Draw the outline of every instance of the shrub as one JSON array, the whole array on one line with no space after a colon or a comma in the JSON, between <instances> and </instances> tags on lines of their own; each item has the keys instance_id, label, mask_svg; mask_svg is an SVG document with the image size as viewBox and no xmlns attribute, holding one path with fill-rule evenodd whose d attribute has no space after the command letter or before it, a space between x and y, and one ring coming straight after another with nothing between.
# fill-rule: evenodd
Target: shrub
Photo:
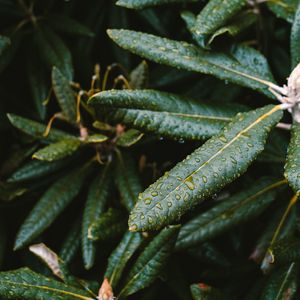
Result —
<instances>
[{"instance_id":1,"label":"shrub","mask_svg":"<svg viewBox=\"0 0 300 300\"><path fill-rule=\"evenodd\" d=\"M2 135L0 197L1 201L0 258L0 296L4 299L183 299L297 299L298 277L300 254L299 224L297 206L300 184L300 7L297 1L148 0L90 1L89 5L80 1L8 1L0 1L1 28L0 47L1 95L0 128Z\"/></svg>"}]
</instances>

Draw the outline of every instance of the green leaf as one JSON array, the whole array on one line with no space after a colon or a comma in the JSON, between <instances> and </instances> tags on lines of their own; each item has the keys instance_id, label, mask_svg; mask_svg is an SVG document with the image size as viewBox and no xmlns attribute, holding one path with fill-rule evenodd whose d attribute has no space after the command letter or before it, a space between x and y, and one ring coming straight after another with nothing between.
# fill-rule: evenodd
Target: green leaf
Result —
<instances>
[{"instance_id":1,"label":"green leaf","mask_svg":"<svg viewBox=\"0 0 300 300\"><path fill-rule=\"evenodd\" d=\"M210 196L237 178L246 171L249 166L263 149L269 132L276 124L282 116L282 111L280 111L280 105L277 106L269 105L250 112L237 114L231 123L226 126L220 134L212 138L177 165L154 183L139 196L139 200L131 213L129 220L129 226L131 231L139 231L156 230L176 221L186 212L190 210L202 201Z\"/></svg>"},{"instance_id":2,"label":"green leaf","mask_svg":"<svg viewBox=\"0 0 300 300\"><path fill-rule=\"evenodd\" d=\"M87 165L70 173L64 177L59 179L51 185L41 198L33 208L20 228L15 241L15 249L19 249L30 242L41 234L46 229L50 226L57 217L70 203L78 194L84 182L86 176L88 175L90 169Z\"/></svg>"},{"instance_id":3,"label":"green leaf","mask_svg":"<svg viewBox=\"0 0 300 300\"><path fill-rule=\"evenodd\" d=\"M203 283L198 283L200 284L192 284L190 287L191 292L192 294L193 300L223 300L227 299L219 290Z\"/></svg>"},{"instance_id":4,"label":"green leaf","mask_svg":"<svg viewBox=\"0 0 300 300\"><path fill-rule=\"evenodd\" d=\"M77 219L75 222L67 233L67 234L63 243L60 250L59 255L63 261L67 264L69 264L73 259L80 248L81 227L81 223Z\"/></svg>"},{"instance_id":5,"label":"green leaf","mask_svg":"<svg viewBox=\"0 0 300 300\"><path fill-rule=\"evenodd\" d=\"M294 262L289 265L281 268L272 273L267 282L260 298L262 300L288 300L295 299L296 294L298 286L298 266Z\"/></svg>"},{"instance_id":6,"label":"green leaf","mask_svg":"<svg viewBox=\"0 0 300 300\"><path fill-rule=\"evenodd\" d=\"M91 224L88 229L88 239L92 241L102 241L102 242L106 240L115 238L123 234L126 230L126 222L124 214L121 211L109 208L109 210L101 215L95 220Z\"/></svg>"},{"instance_id":7,"label":"green leaf","mask_svg":"<svg viewBox=\"0 0 300 300\"><path fill-rule=\"evenodd\" d=\"M227 34L233 37L237 35L242 31L254 23L257 19L257 15L255 14L251 11L245 11L236 16L229 24L219 29L213 33L208 41L208 44L211 44L214 40L216 38L222 35Z\"/></svg>"},{"instance_id":8,"label":"green leaf","mask_svg":"<svg viewBox=\"0 0 300 300\"><path fill-rule=\"evenodd\" d=\"M96 248L93 241L88 239L89 229L92 224L103 214L107 206L109 198L109 194L111 187L112 180L111 173L111 163L105 165L103 169L95 178L91 184L89 188L87 199L84 210L83 214L82 225L82 233L81 237L82 243L82 253L83 257L84 265L86 269L90 269L93 265L95 260L96 252Z\"/></svg>"},{"instance_id":9,"label":"green leaf","mask_svg":"<svg viewBox=\"0 0 300 300\"><path fill-rule=\"evenodd\" d=\"M216 205L207 211L200 214L188 222L181 228L177 241L176 247L179 249L187 248L191 246L199 244L214 237L219 234L226 231L235 226L247 221L260 213L275 199L277 188L287 183L285 180L278 181L268 178L261 178L261 179L242 192L235 194L228 199Z\"/></svg>"},{"instance_id":10,"label":"green leaf","mask_svg":"<svg viewBox=\"0 0 300 300\"><path fill-rule=\"evenodd\" d=\"M293 69L296 67L300 60L300 6L299 3L296 11L294 20L292 26L290 38L290 42L291 60L291 69Z\"/></svg>"},{"instance_id":11,"label":"green leaf","mask_svg":"<svg viewBox=\"0 0 300 300\"><path fill-rule=\"evenodd\" d=\"M186 25L188 30L191 31L192 31L192 29L196 21L196 17L195 14L190 11L185 10L183 11L182 11L180 15L181 17L184 21Z\"/></svg>"},{"instance_id":12,"label":"green leaf","mask_svg":"<svg viewBox=\"0 0 300 300\"><path fill-rule=\"evenodd\" d=\"M124 154L118 153L116 162L115 167L115 183L120 193L122 202L129 212L132 209L139 194L143 189L141 183L140 178L135 162L131 156L125 152Z\"/></svg>"},{"instance_id":13,"label":"green leaf","mask_svg":"<svg viewBox=\"0 0 300 300\"><path fill-rule=\"evenodd\" d=\"M12 114L7 114L8 118L12 125L17 128L23 132L36 138L45 140L48 142L56 142L65 139L77 139L77 138L61 130L56 129L52 128L46 138L44 134L46 130L46 125L23 117Z\"/></svg>"},{"instance_id":14,"label":"green leaf","mask_svg":"<svg viewBox=\"0 0 300 300\"><path fill-rule=\"evenodd\" d=\"M129 84L132 89L142 89L147 87L148 86L149 76L149 70L147 62L143 60L130 74L129 77Z\"/></svg>"},{"instance_id":15,"label":"green leaf","mask_svg":"<svg viewBox=\"0 0 300 300\"><path fill-rule=\"evenodd\" d=\"M48 17L47 21L53 29L54 29L63 33L69 34L72 35L77 35L90 37L94 37L94 34L89 28L75 20L69 17L65 14L50 14L52 15L48 15Z\"/></svg>"},{"instance_id":16,"label":"green leaf","mask_svg":"<svg viewBox=\"0 0 300 300\"><path fill-rule=\"evenodd\" d=\"M63 114L65 118L71 122L75 123L76 121L76 106L75 95L72 89L68 80L61 72L57 67L53 67L52 72L52 84L55 95Z\"/></svg>"},{"instance_id":17,"label":"green leaf","mask_svg":"<svg viewBox=\"0 0 300 300\"><path fill-rule=\"evenodd\" d=\"M121 299L134 293L150 285L157 277L160 273L167 261L173 249L179 230L179 226L171 226L171 227L163 229L149 244L139 256L129 272L125 281L124 287L117 298Z\"/></svg>"},{"instance_id":18,"label":"green leaf","mask_svg":"<svg viewBox=\"0 0 300 300\"><path fill-rule=\"evenodd\" d=\"M233 0L229 1L219 0L210 0L206 5L200 12L197 17L196 21L192 30L195 39L200 46L205 46L207 37L213 34L222 26L226 24L226 22L240 11L246 3L246 0Z\"/></svg>"},{"instance_id":19,"label":"green leaf","mask_svg":"<svg viewBox=\"0 0 300 300\"><path fill-rule=\"evenodd\" d=\"M270 97L273 97L269 91L267 85L270 84L263 81L268 81L273 82L274 80L266 60L259 52L252 48L242 45L234 45L229 53L224 53L207 51L188 43L166 39L149 34L127 30L107 30L111 39L123 48L143 57L154 61L158 63L174 67L211 75L215 76L220 79L226 80L261 92Z\"/></svg>"},{"instance_id":20,"label":"green leaf","mask_svg":"<svg viewBox=\"0 0 300 300\"><path fill-rule=\"evenodd\" d=\"M107 136L100 134L91 134L93 135L89 135L88 138L83 142L88 143L101 143L107 140L108 138Z\"/></svg>"},{"instance_id":21,"label":"green leaf","mask_svg":"<svg viewBox=\"0 0 300 300\"><path fill-rule=\"evenodd\" d=\"M64 76L66 76L68 80L72 80L73 76L73 71L72 58L71 54L69 50L60 37L54 32L53 32L51 28L46 26L38 27L37 25L35 33L35 41L42 58L51 71L54 65L62 72Z\"/></svg>"},{"instance_id":22,"label":"green leaf","mask_svg":"<svg viewBox=\"0 0 300 300\"><path fill-rule=\"evenodd\" d=\"M111 254L108 260L108 265L104 277L108 279L111 286L115 289L122 275L123 271L129 260L143 241L143 237L140 233L136 233L126 232L121 241L115 250Z\"/></svg>"},{"instance_id":23,"label":"green leaf","mask_svg":"<svg viewBox=\"0 0 300 300\"><path fill-rule=\"evenodd\" d=\"M57 160L64 158L64 157L72 155L79 147L81 144L80 140L70 139L65 139L63 140L58 141L60 142L53 143L41 149L34 153L32 157L39 160L51 162Z\"/></svg>"},{"instance_id":24,"label":"green leaf","mask_svg":"<svg viewBox=\"0 0 300 300\"><path fill-rule=\"evenodd\" d=\"M274 12L274 13L277 17L282 18L291 23L293 22L294 16L295 13L298 5L298 0L274 0L272 1L268 1L267 4L269 9Z\"/></svg>"},{"instance_id":25,"label":"green leaf","mask_svg":"<svg viewBox=\"0 0 300 300\"><path fill-rule=\"evenodd\" d=\"M287 159L285 167L285 172L284 174L288 181L290 186L292 187L295 192L296 193L300 192L300 123L295 122L292 128L291 135L291 139L289 144L288 149Z\"/></svg>"},{"instance_id":26,"label":"green leaf","mask_svg":"<svg viewBox=\"0 0 300 300\"><path fill-rule=\"evenodd\" d=\"M93 300L86 291L67 285L44 276L34 272L27 268L22 268L14 271L4 272L0 272L0 295L8 299L19 299L38 300L42 299L47 300L60 299L69 300L73 300L77 299L82 300Z\"/></svg>"},{"instance_id":27,"label":"green leaf","mask_svg":"<svg viewBox=\"0 0 300 300\"><path fill-rule=\"evenodd\" d=\"M122 147L130 147L137 143L145 135L138 130L134 129L130 129L125 132L121 134L121 135L117 140L116 145Z\"/></svg>"},{"instance_id":28,"label":"green leaf","mask_svg":"<svg viewBox=\"0 0 300 300\"><path fill-rule=\"evenodd\" d=\"M66 159L68 160L64 160L49 162L40 161L36 160L32 160L22 166L11 175L7 180L7 182L18 182L34 180L39 178L39 179L44 176L49 175L66 166L70 161L70 160Z\"/></svg>"},{"instance_id":29,"label":"green leaf","mask_svg":"<svg viewBox=\"0 0 300 300\"><path fill-rule=\"evenodd\" d=\"M162 136L178 140L182 139L197 140L201 140L206 139L218 133L231 119L239 110L231 106L202 104L184 97L168 93L151 90L112 90L110 91L104 91L94 95L88 102L92 105L98 107L100 112L103 108L116 109L109 114L110 118L142 131L158 134Z\"/></svg>"},{"instance_id":30,"label":"green leaf","mask_svg":"<svg viewBox=\"0 0 300 300\"><path fill-rule=\"evenodd\" d=\"M180 3L195 2L198 0L118 0L116 3L117 5L132 9L141 9L153 6L170 4L173 3Z\"/></svg>"}]
</instances>

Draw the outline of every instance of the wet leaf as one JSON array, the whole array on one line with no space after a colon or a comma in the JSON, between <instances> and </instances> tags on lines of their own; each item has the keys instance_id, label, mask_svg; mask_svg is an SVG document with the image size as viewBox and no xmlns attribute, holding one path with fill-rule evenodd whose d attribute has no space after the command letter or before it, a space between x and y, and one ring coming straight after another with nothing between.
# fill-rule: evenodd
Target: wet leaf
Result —
<instances>
[{"instance_id":1,"label":"wet leaf","mask_svg":"<svg viewBox=\"0 0 300 300\"><path fill-rule=\"evenodd\" d=\"M141 9L153 6L169 4L174 3L180 3L195 2L198 0L118 0L116 4L120 6L121 6L132 9Z\"/></svg>"},{"instance_id":2,"label":"wet leaf","mask_svg":"<svg viewBox=\"0 0 300 300\"><path fill-rule=\"evenodd\" d=\"M142 131L157 134L166 137L179 140L181 139L200 140L206 139L218 133L232 118L236 114L240 108L235 108L231 105L230 107L225 105L211 105L197 102L187 98L168 93L151 90L112 90L98 93L89 100L89 103L94 106L100 111L104 108L115 109L109 115L115 120Z\"/></svg>"},{"instance_id":3,"label":"wet leaf","mask_svg":"<svg viewBox=\"0 0 300 300\"><path fill-rule=\"evenodd\" d=\"M122 299L150 285L154 281L161 271L166 263L168 258L170 255L174 246L179 229L179 226L171 226L171 227L164 229L155 237L153 239L140 255L132 267L127 276L124 287L120 293L118 298Z\"/></svg>"},{"instance_id":4,"label":"wet leaf","mask_svg":"<svg viewBox=\"0 0 300 300\"><path fill-rule=\"evenodd\" d=\"M279 106L270 105L245 113L240 113L216 136L207 141L204 145L199 148L150 186L140 195L137 203L131 213L129 220L129 228L133 231L139 231L156 230L161 228L176 221L185 213L238 177L247 170L248 167L263 149L269 132L283 116Z\"/></svg>"}]
</instances>

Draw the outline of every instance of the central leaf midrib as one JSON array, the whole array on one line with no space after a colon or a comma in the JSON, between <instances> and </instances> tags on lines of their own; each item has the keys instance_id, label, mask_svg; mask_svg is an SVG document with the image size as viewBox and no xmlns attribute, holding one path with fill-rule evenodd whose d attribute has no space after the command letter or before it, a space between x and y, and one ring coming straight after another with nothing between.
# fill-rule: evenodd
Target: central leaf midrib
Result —
<instances>
[{"instance_id":1,"label":"central leaf midrib","mask_svg":"<svg viewBox=\"0 0 300 300\"><path fill-rule=\"evenodd\" d=\"M76 297L83 300L93 300L92 298L84 296L85 295L76 294L72 292L69 292L65 290L60 290L56 288L48 287L44 285L39 286L26 283L22 283L9 281L5 280L0 280L0 283L9 284L13 286L14 285L18 285L20 286L38 289L43 289L49 291L55 292L57 293L64 294Z\"/></svg>"},{"instance_id":2,"label":"central leaf midrib","mask_svg":"<svg viewBox=\"0 0 300 300\"><path fill-rule=\"evenodd\" d=\"M241 136L263 120L263 119L267 117L273 113L281 109L281 105L276 105L276 106L272 108L269 112L265 113L254 121L254 122L241 131L224 146L220 149L211 157L206 161L201 164L199 168L194 171L184 179L184 180L165 196L151 207L148 212L152 210L157 204L163 201L174 192L180 188L187 180L187 179L196 174L205 166L209 163L216 157L220 154L233 143Z\"/></svg>"}]
</instances>

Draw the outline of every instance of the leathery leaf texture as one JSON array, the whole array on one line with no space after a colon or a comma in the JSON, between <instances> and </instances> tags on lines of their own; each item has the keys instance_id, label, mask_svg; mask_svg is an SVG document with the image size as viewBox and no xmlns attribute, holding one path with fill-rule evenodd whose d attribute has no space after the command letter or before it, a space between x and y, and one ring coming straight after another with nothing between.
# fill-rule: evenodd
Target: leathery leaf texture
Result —
<instances>
[{"instance_id":1,"label":"leathery leaf texture","mask_svg":"<svg viewBox=\"0 0 300 300\"><path fill-rule=\"evenodd\" d=\"M109 115L111 119L117 121L145 132L158 134L164 137L175 139L201 140L206 139L218 133L231 119L238 111L241 107L234 108L234 105L229 106L216 104L212 105L197 102L182 96L178 96L173 94L151 90L111 90L102 92L95 94L88 102L97 108L101 114L104 107L109 108Z\"/></svg>"},{"instance_id":2,"label":"leathery leaf texture","mask_svg":"<svg viewBox=\"0 0 300 300\"><path fill-rule=\"evenodd\" d=\"M22 225L17 235L15 243L15 249L19 249L37 237L48 227L49 227L56 218L65 208L78 194L90 169L88 166L84 166L55 181L46 191L31 211Z\"/></svg>"},{"instance_id":3,"label":"leathery leaf texture","mask_svg":"<svg viewBox=\"0 0 300 300\"><path fill-rule=\"evenodd\" d=\"M108 34L113 41L123 48L147 59L152 60L158 63L201 73L212 75L218 78L244 86L261 92L270 97L272 97L266 85L257 81L257 78L270 81L274 81L273 77L270 71L267 61L259 52L252 48L242 45L234 45L229 53L223 53L204 50L192 44L185 42L172 40L140 32L122 29L118 30L113 30L108 30Z\"/></svg>"},{"instance_id":4,"label":"leathery leaf texture","mask_svg":"<svg viewBox=\"0 0 300 300\"><path fill-rule=\"evenodd\" d=\"M79 300L93 300L93 298L84 290L79 289L65 284L57 281L36 273L27 268L24 268L13 271L0 273L0 295L8 299L29 299L27 300L35 299L54 300L52 299Z\"/></svg>"},{"instance_id":5,"label":"leathery leaf texture","mask_svg":"<svg viewBox=\"0 0 300 300\"><path fill-rule=\"evenodd\" d=\"M195 38L200 45L203 45L202 41L204 40L206 35L212 34L223 25L225 24L227 20L234 16L236 13L240 11L242 7L246 4L246 0L231 0L227 1L221 0L211 0L200 12L197 17L194 27L192 28Z\"/></svg>"},{"instance_id":6,"label":"leathery leaf texture","mask_svg":"<svg viewBox=\"0 0 300 300\"><path fill-rule=\"evenodd\" d=\"M291 134L291 138L290 143L288 147L288 151L286 163L285 168L285 176L287 179L290 185L296 193L300 193L300 123L295 122L295 123L292 128Z\"/></svg>"},{"instance_id":7,"label":"leathery leaf texture","mask_svg":"<svg viewBox=\"0 0 300 300\"><path fill-rule=\"evenodd\" d=\"M269 178L261 178L250 186L245 190L233 195L229 198L205 212L200 214L185 224L181 229L177 240L176 247L178 249L187 248L201 243L229 229L238 224L240 224L259 214L275 199L277 188L287 183L285 180L277 180Z\"/></svg>"},{"instance_id":8,"label":"leathery leaf texture","mask_svg":"<svg viewBox=\"0 0 300 300\"><path fill-rule=\"evenodd\" d=\"M277 123L282 118L282 112L280 106L268 105L268 106L244 113L238 113L231 123L228 124L218 135L213 137L178 164L139 195L139 199L131 213L129 220L129 229L132 231L138 231L157 230L167 225L176 221L185 213L193 208L203 200L219 190L237 178L246 171L248 167L263 149L269 132Z\"/></svg>"},{"instance_id":9,"label":"leathery leaf texture","mask_svg":"<svg viewBox=\"0 0 300 300\"><path fill-rule=\"evenodd\" d=\"M165 265L169 256L172 252L178 233L180 226L171 226L162 230L149 244L140 255L135 262L127 276L124 287L120 293L117 299L122 299L126 296L130 295L146 287L152 283Z\"/></svg>"},{"instance_id":10,"label":"leathery leaf texture","mask_svg":"<svg viewBox=\"0 0 300 300\"><path fill-rule=\"evenodd\" d=\"M198 0L120 0L116 2L117 5L132 9L142 9L153 6L170 4L173 3L180 3L195 2Z\"/></svg>"}]
</instances>

